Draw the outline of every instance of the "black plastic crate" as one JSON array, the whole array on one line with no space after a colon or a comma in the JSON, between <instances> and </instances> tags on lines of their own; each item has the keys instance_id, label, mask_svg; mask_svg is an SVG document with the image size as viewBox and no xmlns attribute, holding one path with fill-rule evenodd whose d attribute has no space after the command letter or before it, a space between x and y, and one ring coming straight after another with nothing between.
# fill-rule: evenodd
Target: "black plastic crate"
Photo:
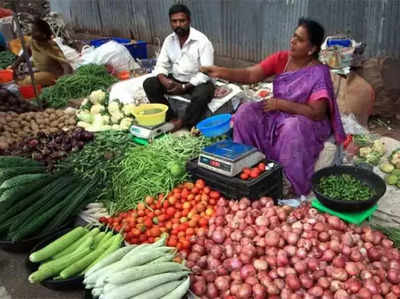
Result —
<instances>
[{"instance_id":1,"label":"black plastic crate","mask_svg":"<svg viewBox=\"0 0 400 299\"><path fill-rule=\"evenodd\" d=\"M232 199L239 199L242 197L247 197L252 200L256 200L263 196L268 196L273 198L275 202L282 198L283 186L283 180L282 167L274 161L263 161L266 165L270 162L274 162L275 166L271 169L260 174L260 176L254 179L244 180L240 179L239 175L234 177L230 177L219 174L198 166L198 158L188 161L186 165L186 169L193 180L200 179L204 179L208 186L222 193L226 197Z\"/></svg>"}]
</instances>

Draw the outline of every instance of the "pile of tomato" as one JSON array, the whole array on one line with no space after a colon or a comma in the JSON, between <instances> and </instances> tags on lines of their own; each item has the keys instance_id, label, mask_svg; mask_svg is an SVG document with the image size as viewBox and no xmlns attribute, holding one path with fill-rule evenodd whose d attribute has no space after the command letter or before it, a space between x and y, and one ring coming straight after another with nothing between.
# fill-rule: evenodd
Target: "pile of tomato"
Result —
<instances>
[{"instance_id":1,"label":"pile of tomato","mask_svg":"<svg viewBox=\"0 0 400 299\"><path fill-rule=\"evenodd\" d=\"M261 162L252 168L244 168L242 172L240 173L240 177L242 180L246 180L253 179L259 177L261 173L262 173L266 170L266 166L265 163Z\"/></svg>"},{"instance_id":2,"label":"pile of tomato","mask_svg":"<svg viewBox=\"0 0 400 299\"><path fill-rule=\"evenodd\" d=\"M117 231L123 230L125 240L130 244L152 243L158 239L162 233L168 233L167 242L167 246L175 247L182 253L187 253L191 246L191 237L197 234L201 234L207 232L208 221L214 214L216 203L221 196L219 192L211 190L206 184L204 180L200 179L194 182L186 182L173 189L167 196L161 195L156 198L149 196L146 197L143 203L139 203L136 209L130 210L108 218L103 217L98 220Z\"/></svg>"}]
</instances>

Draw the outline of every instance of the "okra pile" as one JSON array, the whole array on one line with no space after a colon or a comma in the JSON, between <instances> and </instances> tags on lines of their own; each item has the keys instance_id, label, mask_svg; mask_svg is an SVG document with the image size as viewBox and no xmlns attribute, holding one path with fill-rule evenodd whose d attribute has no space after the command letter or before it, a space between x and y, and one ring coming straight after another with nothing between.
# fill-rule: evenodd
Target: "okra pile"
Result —
<instances>
[{"instance_id":1,"label":"okra pile","mask_svg":"<svg viewBox=\"0 0 400 299\"><path fill-rule=\"evenodd\" d=\"M367 185L356 178L348 174L343 174L341 175L332 175L325 177L321 178L319 186L319 192L325 196L331 199L340 200L369 200L377 193Z\"/></svg>"}]
</instances>

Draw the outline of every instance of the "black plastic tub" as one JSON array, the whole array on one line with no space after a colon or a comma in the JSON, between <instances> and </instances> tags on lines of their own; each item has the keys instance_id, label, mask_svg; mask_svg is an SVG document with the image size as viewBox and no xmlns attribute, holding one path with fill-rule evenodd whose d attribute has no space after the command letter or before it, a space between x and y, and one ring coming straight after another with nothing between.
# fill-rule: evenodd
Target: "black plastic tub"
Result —
<instances>
[{"instance_id":1,"label":"black plastic tub","mask_svg":"<svg viewBox=\"0 0 400 299\"><path fill-rule=\"evenodd\" d=\"M50 289L62 291L83 290L84 288L83 282L84 276L80 275L66 279L57 280L51 279L47 279L41 282L41 285ZM44 247L53 241L65 234L72 229L68 228L60 231L47 238L33 247L30 253L32 253ZM30 273L32 273L38 269L40 263L34 263L29 260L29 254L25 260L25 264Z\"/></svg>"},{"instance_id":2,"label":"black plastic tub","mask_svg":"<svg viewBox=\"0 0 400 299\"><path fill-rule=\"evenodd\" d=\"M386 185L383 179L373 172L373 171L363 168L351 166L334 166L332 167L324 168L316 172L312 177L312 187L313 191L320 202L327 207L333 210L341 212L358 212L366 210L376 204L386 191ZM333 175L340 175L343 174L347 174L351 175L367 185L370 188L375 191L376 194L368 200L335 200L321 194L319 189L319 185L321 178Z\"/></svg>"},{"instance_id":3,"label":"black plastic tub","mask_svg":"<svg viewBox=\"0 0 400 299\"><path fill-rule=\"evenodd\" d=\"M254 179L248 180L242 180L238 175L234 177L229 177L198 166L198 158L188 161L186 165L186 169L193 180L200 179L204 179L208 186L222 193L226 198L233 199L239 199L243 197L247 197L251 200L256 200L263 196L268 196L274 199L275 202L282 198L283 186L283 177L282 168L276 161L262 160L266 164L273 162L275 167L260 174L260 176Z\"/></svg>"},{"instance_id":4,"label":"black plastic tub","mask_svg":"<svg viewBox=\"0 0 400 299\"><path fill-rule=\"evenodd\" d=\"M73 226L74 220L71 219L71 220L66 223L57 229L51 232L44 234L39 234L31 237L27 239L14 242L13 242L9 240L0 240L0 248L6 251L14 252L18 253L22 253L30 251L34 246L45 239L51 237L59 232L59 231L64 230Z\"/></svg>"}]
</instances>

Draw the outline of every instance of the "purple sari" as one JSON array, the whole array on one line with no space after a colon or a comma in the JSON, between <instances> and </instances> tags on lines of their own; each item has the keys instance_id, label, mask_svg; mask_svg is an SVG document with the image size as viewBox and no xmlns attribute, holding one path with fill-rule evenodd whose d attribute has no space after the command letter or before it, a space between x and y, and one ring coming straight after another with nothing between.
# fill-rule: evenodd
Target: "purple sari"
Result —
<instances>
[{"instance_id":1,"label":"purple sari","mask_svg":"<svg viewBox=\"0 0 400 299\"><path fill-rule=\"evenodd\" d=\"M326 140L333 134L337 143L343 143L345 136L337 104L334 95L329 69L323 65L315 65L293 72L282 73L275 78L273 84L273 91L274 97L304 104L310 101L316 101L325 98L329 101L329 118L321 121L314 121L301 115L277 111L263 112L262 102L256 102L242 105L235 114L233 118L234 129L233 136L235 142L251 145L255 146L270 159L277 161L282 165L286 176L291 183L296 194L308 194L311 189L311 178L314 171L314 167Z\"/></svg>"}]
</instances>

